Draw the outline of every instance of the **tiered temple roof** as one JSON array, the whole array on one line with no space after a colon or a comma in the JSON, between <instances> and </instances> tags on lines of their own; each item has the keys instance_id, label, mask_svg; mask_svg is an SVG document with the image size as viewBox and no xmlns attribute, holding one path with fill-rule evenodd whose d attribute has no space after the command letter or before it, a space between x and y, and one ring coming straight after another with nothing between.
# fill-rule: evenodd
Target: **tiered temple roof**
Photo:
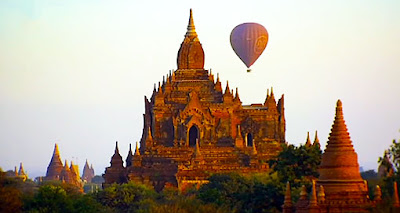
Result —
<instances>
[{"instance_id":1,"label":"tiered temple roof","mask_svg":"<svg viewBox=\"0 0 400 213\"><path fill-rule=\"evenodd\" d=\"M268 171L268 160L277 155L281 148L281 144L285 143L285 123L283 94L277 105L273 91L267 93L267 97L264 103L247 105L242 105L237 87L235 92L231 90L228 81L224 92L218 74L216 81L210 70L204 70L204 52L195 28L192 11L190 11L188 26L184 39L178 52L177 61L177 70L171 72L155 87L150 99L145 96L145 110L143 131L139 151L136 157L129 151L126 160L126 168L122 164L122 160L114 154L110 166L105 170L105 185L122 180L124 175L129 180L147 183L159 189L169 184L183 188L188 184L201 184L207 181L209 174L219 172L233 172L250 173Z\"/></svg>"}]
</instances>

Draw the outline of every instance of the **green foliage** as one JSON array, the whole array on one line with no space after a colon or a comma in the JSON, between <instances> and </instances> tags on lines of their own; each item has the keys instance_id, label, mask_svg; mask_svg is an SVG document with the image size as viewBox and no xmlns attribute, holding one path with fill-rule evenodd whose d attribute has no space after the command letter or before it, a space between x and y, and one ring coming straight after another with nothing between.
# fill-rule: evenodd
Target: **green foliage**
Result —
<instances>
[{"instance_id":1,"label":"green foliage","mask_svg":"<svg viewBox=\"0 0 400 213\"><path fill-rule=\"evenodd\" d=\"M198 198L206 203L212 203L225 208L229 208L233 211L238 212L260 212L267 211L269 212L280 211L283 203L283 184L279 183L276 179L271 179L260 181L259 177L246 177L233 173L231 174L218 174L211 176L209 180L210 182L200 187L198 194Z\"/></svg>"},{"instance_id":2,"label":"green foliage","mask_svg":"<svg viewBox=\"0 0 400 213\"><path fill-rule=\"evenodd\" d=\"M309 182L311 179L318 178L319 174L317 169L321 162L322 152L318 146L311 146L309 147L301 145L302 146L297 147L293 145L283 145L282 150L276 158L269 161L269 164L273 172L277 172L279 178L281 182L286 183L287 181L291 182L293 187L297 187L301 185L305 181Z\"/></svg>"},{"instance_id":3,"label":"green foliage","mask_svg":"<svg viewBox=\"0 0 400 213\"><path fill-rule=\"evenodd\" d=\"M393 140L392 143L389 148L388 151L389 158L391 162L394 165L395 169L396 175L400 175L400 141ZM388 163L384 161L384 157L380 157L378 161L380 163ZM383 165L385 166L390 167L390 165Z\"/></svg>"},{"instance_id":4,"label":"green foliage","mask_svg":"<svg viewBox=\"0 0 400 213\"><path fill-rule=\"evenodd\" d=\"M131 182L124 184L114 184L101 191L99 191L93 194L94 198L98 201L103 205L110 208L114 209L118 212L148 212L151 206L155 205L155 201L159 195L155 191L142 184L138 184Z\"/></svg>"}]
</instances>

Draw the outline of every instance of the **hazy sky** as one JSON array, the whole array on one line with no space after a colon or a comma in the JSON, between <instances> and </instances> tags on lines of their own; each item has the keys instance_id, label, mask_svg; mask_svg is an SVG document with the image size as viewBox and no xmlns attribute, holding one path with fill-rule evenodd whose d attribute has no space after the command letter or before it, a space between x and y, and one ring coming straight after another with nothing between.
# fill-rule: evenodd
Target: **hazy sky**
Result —
<instances>
[{"instance_id":1,"label":"hazy sky","mask_svg":"<svg viewBox=\"0 0 400 213\"><path fill-rule=\"evenodd\" d=\"M361 165L366 169L376 169L378 159L393 140L400 138L400 1L264 1L104 1L96 0L74 1L33 1L1 0L0 5L0 167L7 171L22 162L31 176L44 175L53 152L54 144L58 142L62 158L75 161L82 169L86 158L93 165L97 174L103 173L114 151L115 141L119 141L120 152L125 160L129 144L140 140L143 124L144 96L151 96L154 83L158 83L170 70L177 68L176 63L177 52L185 35L190 8L192 8L197 32L205 52L205 68L219 74L224 89L228 79L231 88L238 87L241 100L245 104L264 102L268 88L273 87L276 98L285 93L286 125L287 142L295 144L305 143L308 130L313 140L315 129L324 148L333 122L337 98L343 100L344 116ZM251 73L246 73L246 68L233 52L228 38L234 26L244 22L259 22L267 28L270 38L266 50L254 65Z\"/></svg>"}]
</instances>

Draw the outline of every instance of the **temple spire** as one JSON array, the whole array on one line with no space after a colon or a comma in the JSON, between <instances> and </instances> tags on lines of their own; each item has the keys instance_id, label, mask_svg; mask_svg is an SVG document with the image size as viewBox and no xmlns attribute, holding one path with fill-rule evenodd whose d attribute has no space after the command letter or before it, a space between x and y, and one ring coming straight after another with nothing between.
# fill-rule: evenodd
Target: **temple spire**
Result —
<instances>
[{"instance_id":1,"label":"temple spire","mask_svg":"<svg viewBox=\"0 0 400 213\"><path fill-rule=\"evenodd\" d=\"M317 131L315 131L315 138L313 144L313 146L318 146L316 145L320 146L320 144L318 136Z\"/></svg>"},{"instance_id":2,"label":"temple spire","mask_svg":"<svg viewBox=\"0 0 400 213\"><path fill-rule=\"evenodd\" d=\"M186 34L185 36L188 37L197 37L197 33L196 32L194 23L193 18L192 9L190 9L190 14L189 21Z\"/></svg>"},{"instance_id":3,"label":"temple spire","mask_svg":"<svg viewBox=\"0 0 400 213\"><path fill-rule=\"evenodd\" d=\"M60 175L61 171L63 167L57 142L54 147L54 149L52 157L50 162L47 168L46 176L46 180L58 180L58 178Z\"/></svg>"},{"instance_id":4,"label":"temple spire","mask_svg":"<svg viewBox=\"0 0 400 213\"><path fill-rule=\"evenodd\" d=\"M307 132L307 137L305 145L306 147L310 147L311 146L310 135L309 137L309 132Z\"/></svg>"},{"instance_id":5,"label":"temple spire","mask_svg":"<svg viewBox=\"0 0 400 213\"><path fill-rule=\"evenodd\" d=\"M291 208L293 206L291 194L290 183L291 182L287 181L286 188L286 190L284 200L283 208L285 209L285 207L287 208Z\"/></svg>"},{"instance_id":6,"label":"temple spire","mask_svg":"<svg viewBox=\"0 0 400 213\"><path fill-rule=\"evenodd\" d=\"M114 153L119 155L118 142L119 141L116 141L115 151L116 152Z\"/></svg>"},{"instance_id":7,"label":"temple spire","mask_svg":"<svg viewBox=\"0 0 400 213\"><path fill-rule=\"evenodd\" d=\"M225 94L230 94L229 82L227 81L225 92Z\"/></svg>"},{"instance_id":8,"label":"temple spire","mask_svg":"<svg viewBox=\"0 0 400 213\"><path fill-rule=\"evenodd\" d=\"M126 166L128 167L132 165L133 154L132 151L131 144L129 144L129 149L128 154L126 160Z\"/></svg>"},{"instance_id":9,"label":"temple spire","mask_svg":"<svg viewBox=\"0 0 400 213\"><path fill-rule=\"evenodd\" d=\"M140 154L140 152L138 146L138 142L136 142L136 146L134 155L137 156L141 155Z\"/></svg>"},{"instance_id":10,"label":"temple spire","mask_svg":"<svg viewBox=\"0 0 400 213\"><path fill-rule=\"evenodd\" d=\"M312 186L311 197L309 202L309 206L312 207L318 206L317 205L317 200L316 187L314 179L312 182Z\"/></svg>"},{"instance_id":11,"label":"temple spire","mask_svg":"<svg viewBox=\"0 0 400 213\"><path fill-rule=\"evenodd\" d=\"M204 52L195 29L192 10L190 8L189 24L188 22L187 31L185 37L178 52L178 56L177 60L178 70L181 69L204 69Z\"/></svg>"},{"instance_id":12,"label":"temple spire","mask_svg":"<svg viewBox=\"0 0 400 213\"><path fill-rule=\"evenodd\" d=\"M331 131L329 138L328 144L339 144L337 143L344 144L351 144L350 136L348 132L347 127L344 120L343 113L342 103L340 99L337 102L335 119Z\"/></svg>"}]
</instances>

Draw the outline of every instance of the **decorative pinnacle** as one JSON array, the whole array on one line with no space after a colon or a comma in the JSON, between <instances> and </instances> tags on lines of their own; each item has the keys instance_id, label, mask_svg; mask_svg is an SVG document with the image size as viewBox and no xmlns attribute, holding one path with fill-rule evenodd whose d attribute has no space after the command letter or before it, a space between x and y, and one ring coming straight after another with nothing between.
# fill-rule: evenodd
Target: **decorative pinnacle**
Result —
<instances>
[{"instance_id":1,"label":"decorative pinnacle","mask_svg":"<svg viewBox=\"0 0 400 213\"><path fill-rule=\"evenodd\" d=\"M185 36L188 37L197 37L197 34L195 28L194 22L193 20L192 9L190 9L190 14L189 21L186 34Z\"/></svg>"},{"instance_id":2,"label":"decorative pinnacle","mask_svg":"<svg viewBox=\"0 0 400 213\"><path fill-rule=\"evenodd\" d=\"M342 103L339 99L337 102L335 119L331 129L331 132L329 138L328 144L351 144L350 136L348 132L347 127L345 123L343 113Z\"/></svg>"},{"instance_id":3,"label":"decorative pinnacle","mask_svg":"<svg viewBox=\"0 0 400 213\"><path fill-rule=\"evenodd\" d=\"M118 142L119 141L116 141L115 153L118 153L119 155Z\"/></svg>"},{"instance_id":4,"label":"decorative pinnacle","mask_svg":"<svg viewBox=\"0 0 400 213\"><path fill-rule=\"evenodd\" d=\"M316 189L315 180L312 181L312 186L311 197L309 202L309 206L313 206L311 207L317 206L317 200Z\"/></svg>"},{"instance_id":5,"label":"decorative pinnacle","mask_svg":"<svg viewBox=\"0 0 400 213\"><path fill-rule=\"evenodd\" d=\"M317 131L315 131L315 138L313 143L314 147L315 145L319 145L319 139L317 133Z\"/></svg>"},{"instance_id":6,"label":"decorative pinnacle","mask_svg":"<svg viewBox=\"0 0 400 213\"><path fill-rule=\"evenodd\" d=\"M291 191L290 187L290 183L288 180L286 186L286 191L284 199L284 206L287 207L291 207L292 205Z\"/></svg>"},{"instance_id":7,"label":"decorative pinnacle","mask_svg":"<svg viewBox=\"0 0 400 213\"><path fill-rule=\"evenodd\" d=\"M139 149L138 146L138 142L136 142L135 155L140 155Z\"/></svg>"},{"instance_id":8,"label":"decorative pinnacle","mask_svg":"<svg viewBox=\"0 0 400 213\"><path fill-rule=\"evenodd\" d=\"M68 162L65 158L65 163L64 167L66 170L70 170L68 164Z\"/></svg>"},{"instance_id":9,"label":"decorative pinnacle","mask_svg":"<svg viewBox=\"0 0 400 213\"><path fill-rule=\"evenodd\" d=\"M60 155L58 145L59 144L55 143L54 154L52 155L55 155L59 156Z\"/></svg>"},{"instance_id":10,"label":"decorative pinnacle","mask_svg":"<svg viewBox=\"0 0 400 213\"><path fill-rule=\"evenodd\" d=\"M307 137L305 145L306 147L310 147L311 146L310 135L309 137L309 132L307 132Z\"/></svg>"},{"instance_id":11,"label":"decorative pinnacle","mask_svg":"<svg viewBox=\"0 0 400 213\"><path fill-rule=\"evenodd\" d=\"M151 130L149 126L148 130L147 139L149 140L153 140L151 133Z\"/></svg>"}]
</instances>

